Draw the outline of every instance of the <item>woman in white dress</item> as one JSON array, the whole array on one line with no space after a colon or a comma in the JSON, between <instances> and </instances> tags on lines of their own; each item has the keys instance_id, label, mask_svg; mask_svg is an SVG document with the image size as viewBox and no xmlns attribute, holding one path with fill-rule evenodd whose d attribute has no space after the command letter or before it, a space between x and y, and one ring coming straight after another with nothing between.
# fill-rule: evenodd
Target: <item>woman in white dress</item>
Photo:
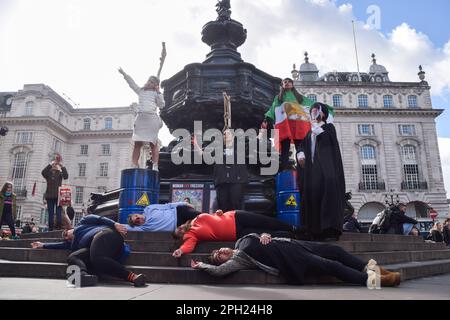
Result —
<instances>
[{"instance_id":1,"label":"woman in white dress","mask_svg":"<svg viewBox=\"0 0 450 320\"><path fill-rule=\"evenodd\" d=\"M139 103L136 112L137 113L134 124L133 136L132 138L135 143L132 158L133 167L138 168L138 164L142 146L146 142L150 143L152 154L153 170L158 171L159 154L158 137L158 133L163 124L157 112L157 108L163 108L165 104L163 96L160 91L159 80L156 76L151 76L143 88L139 87L132 78L128 75L120 67L119 72L122 74L129 85L139 96Z\"/></svg>"}]
</instances>

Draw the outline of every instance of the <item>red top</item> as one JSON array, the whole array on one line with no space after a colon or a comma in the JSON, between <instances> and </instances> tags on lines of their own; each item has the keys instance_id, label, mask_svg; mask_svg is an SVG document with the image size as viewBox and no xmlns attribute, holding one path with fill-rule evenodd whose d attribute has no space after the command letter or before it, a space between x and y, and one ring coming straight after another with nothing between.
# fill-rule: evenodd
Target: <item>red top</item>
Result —
<instances>
[{"instance_id":1,"label":"red top","mask_svg":"<svg viewBox=\"0 0 450 320\"><path fill-rule=\"evenodd\" d=\"M235 211L230 212L227 212L220 216L216 214L201 214L195 218L192 222L190 230L184 234L183 240L184 242L180 249L186 254L193 252L198 241L236 241L236 234Z\"/></svg>"}]
</instances>

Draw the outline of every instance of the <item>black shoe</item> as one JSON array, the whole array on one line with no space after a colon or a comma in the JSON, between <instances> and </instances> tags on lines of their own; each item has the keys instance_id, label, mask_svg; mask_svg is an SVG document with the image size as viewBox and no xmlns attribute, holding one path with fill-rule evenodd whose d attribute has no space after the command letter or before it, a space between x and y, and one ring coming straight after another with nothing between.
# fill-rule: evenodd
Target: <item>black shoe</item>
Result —
<instances>
[{"instance_id":1,"label":"black shoe","mask_svg":"<svg viewBox=\"0 0 450 320\"><path fill-rule=\"evenodd\" d=\"M97 276L88 274L86 273L82 273L80 277L80 287L87 287L96 286L98 282L98 280ZM69 283L72 285L76 285L76 281L75 279L71 279L73 280ZM66 279L69 279L73 275L71 274L66 274Z\"/></svg>"},{"instance_id":2,"label":"black shoe","mask_svg":"<svg viewBox=\"0 0 450 320\"><path fill-rule=\"evenodd\" d=\"M146 285L146 278L144 274L140 274L136 276L133 282L135 288L136 287L145 287Z\"/></svg>"},{"instance_id":3,"label":"black shoe","mask_svg":"<svg viewBox=\"0 0 450 320\"><path fill-rule=\"evenodd\" d=\"M88 274L84 274L82 275L81 276L81 287L87 287L96 286L98 282L98 280L97 276Z\"/></svg>"}]
</instances>

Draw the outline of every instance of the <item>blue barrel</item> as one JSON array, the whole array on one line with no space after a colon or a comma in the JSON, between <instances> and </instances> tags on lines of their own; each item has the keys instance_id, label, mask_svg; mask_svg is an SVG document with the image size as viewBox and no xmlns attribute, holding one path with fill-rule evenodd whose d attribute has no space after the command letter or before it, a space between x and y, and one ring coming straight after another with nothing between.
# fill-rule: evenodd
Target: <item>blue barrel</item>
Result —
<instances>
[{"instance_id":1,"label":"blue barrel","mask_svg":"<svg viewBox=\"0 0 450 320\"><path fill-rule=\"evenodd\" d=\"M154 204L158 204L160 187L160 181L159 172L146 169L127 169L122 171L121 176L121 190L119 198L119 222L123 224L127 223L128 216L132 214L142 214L147 206Z\"/></svg>"},{"instance_id":2,"label":"blue barrel","mask_svg":"<svg viewBox=\"0 0 450 320\"><path fill-rule=\"evenodd\" d=\"M300 203L301 199L297 181L297 171L285 171L278 174L277 177L276 194L277 192L277 218L292 225L300 226Z\"/></svg>"}]
</instances>

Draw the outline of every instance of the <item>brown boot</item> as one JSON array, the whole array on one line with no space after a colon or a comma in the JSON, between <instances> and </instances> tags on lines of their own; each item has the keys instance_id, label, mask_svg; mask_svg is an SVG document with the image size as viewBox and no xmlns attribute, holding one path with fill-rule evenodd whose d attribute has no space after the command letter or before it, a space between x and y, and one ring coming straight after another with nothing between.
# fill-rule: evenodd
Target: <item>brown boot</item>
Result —
<instances>
[{"instance_id":1,"label":"brown boot","mask_svg":"<svg viewBox=\"0 0 450 320\"><path fill-rule=\"evenodd\" d=\"M381 276L382 275L387 275L391 273L394 273L380 266L379 267Z\"/></svg>"},{"instance_id":2,"label":"brown boot","mask_svg":"<svg viewBox=\"0 0 450 320\"><path fill-rule=\"evenodd\" d=\"M386 275L381 275L381 286L384 287L394 287L399 285L401 281L401 278L400 273L396 272L392 272Z\"/></svg>"}]
</instances>

